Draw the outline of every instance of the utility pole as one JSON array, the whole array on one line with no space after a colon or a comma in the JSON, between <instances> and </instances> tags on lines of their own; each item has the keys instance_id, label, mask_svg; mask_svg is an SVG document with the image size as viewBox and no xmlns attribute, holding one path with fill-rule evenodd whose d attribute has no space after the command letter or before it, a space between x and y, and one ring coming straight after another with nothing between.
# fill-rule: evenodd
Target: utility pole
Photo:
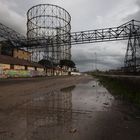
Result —
<instances>
[{"instance_id":1,"label":"utility pole","mask_svg":"<svg viewBox=\"0 0 140 140\"><path fill-rule=\"evenodd\" d=\"M93 57L91 70L94 72L94 55L91 57Z\"/></svg>"},{"instance_id":2,"label":"utility pole","mask_svg":"<svg viewBox=\"0 0 140 140\"><path fill-rule=\"evenodd\" d=\"M97 71L97 53L96 52L94 53L95 57L95 71Z\"/></svg>"}]
</instances>

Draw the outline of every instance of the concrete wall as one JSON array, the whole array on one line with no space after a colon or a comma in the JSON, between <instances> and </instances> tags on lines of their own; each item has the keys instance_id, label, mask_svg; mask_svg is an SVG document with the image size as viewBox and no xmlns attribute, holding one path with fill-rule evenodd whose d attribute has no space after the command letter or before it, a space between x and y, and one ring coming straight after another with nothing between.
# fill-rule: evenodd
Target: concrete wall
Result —
<instances>
[{"instance_id":1,"label":"concrete wall","mask_svg":"<svg viewBox=\"0 0 140 140\"><path fill-rule=\"evenodd\" d=\"M46 76L46 74L44 70L44 68L38 68L36 71L35 68L29 69L27 70L26 71L24 66L14 65L14 69L10 69L10 65L8 64L0 64L0 78L10 78L14 77L12 78L17 77L31 77L42 76Z\"/></svg>"},{"instance_id":2,"label":"concrete wall","mask_svg":"<svg viewBox=\"0 0 140 140\"><path fill-rule=\"evenodd\" d=\"M20 59L29 60L31 60L31 53L23 50L14 49L13 53L13 57Z\"/></svg>"},{"instance_id":3,"label":"concrete wall","mask_svg":"<svg viewBox=\"0 0 140 140\"><path fill-rule=\"evenodd\" d=\"M47 73L33 70L4 70L0 69L0 78L9 78L24 77L34 77L41 76L45 76L46 74Z\"/></svg>"},{"instance_id":4,"label":"concrete wall","mask_svg":"<svg viewBox=\"0 0 140 140\"><path fill-rule=\"evenodd\" d=\"M78 76L83 75L79 72L71 72L71 75L80 75Z\"/></svg>"},{"instance_id":5,"label":"concrete wall","mask_svg":"<svg viewBox=\"0 0 140 140\"><path fill-rule=\"evenodd\" d=\"M47 69L47 74L46 71L45 72L44 68L36 68L35 70L35 67L28 67L26 71L25 66L15 65L14 65L13 69L10 69L10 64L0 64L0 78L9 78L24 77L30 77L45 76L55 76L68 75L69 73L68 71L60 69Z\"/></svg>"}]
</instances>

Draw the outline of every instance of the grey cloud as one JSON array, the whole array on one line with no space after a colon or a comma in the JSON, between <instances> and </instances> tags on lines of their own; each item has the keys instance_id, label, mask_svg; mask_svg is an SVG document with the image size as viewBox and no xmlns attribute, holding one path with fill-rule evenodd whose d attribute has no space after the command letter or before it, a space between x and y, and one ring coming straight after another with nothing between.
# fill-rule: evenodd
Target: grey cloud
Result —
<instances>
[{"instance_id":1,"label":"grey cloud","mask_svg":"<svg viewBox=\"0 0 140 140\"><path fill-rule=\"evenodd\" d=\"M140 1L138 0L137 0L136 5L137 3L138 8L137 12L132 14L128 15L128 18L127 16L125 20L128 19L126 20L136 19L134 20L139 20L140 22Z\"/></svg>"},{"instance_id":2,"label":"grey cloud","mask_svg":"<svg viewBox=\"0 0 140 140\"><path fill-rule=\"evenodd\" d=\"M25 23L25 17L21 15L13 10L12 11L11 7L5 2L2 1L4 0L0 1L0 22L5 25L11 28L12 28L17 31L23 34L27 33L26 32Z\"/></svg>"},{"instance_id":3,"label":"grey cloud","mask_svg":"<svg viewBox=\"0 0 140 140\"><path fill-rule=\"evenodd\" d=\"M124 59L126 51L126 41L122 41L124 42L116 42L96 44L91 44L78 46L74 46L72 50L73 58L73 59L76 63L78 67L80 67L82 66L82 70L88 70L89 68L92 69L89 66L92 66L92 63L95 63L95 54L96 52L97 62L98 60L98 65L101 65L100 69L103 69L103 67L109 68L114 69L112 68L122 67L124 63ZM88 68L86 65L88 64ZM86 67L83 68L83 66L84 66Z\"/></svg>"}]
</instances>

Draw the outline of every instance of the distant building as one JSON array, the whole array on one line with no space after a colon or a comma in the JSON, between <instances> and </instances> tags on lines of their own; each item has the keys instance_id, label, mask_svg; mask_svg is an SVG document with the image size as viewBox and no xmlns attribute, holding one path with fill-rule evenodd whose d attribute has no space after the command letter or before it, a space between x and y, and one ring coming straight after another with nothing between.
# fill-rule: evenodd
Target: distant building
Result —
<instances>
[{"instance_id":1,"label":"distant building","mask_svg":"<svg viewBox=\"0 0 140 140\"><path fill-rule=\"evenodd\" d=\"M46 75L45 70L43 66L37 63L21 59L18 59L10 56L0 55L0 78L17 77L29 77L40 76L44 76Z\"/></svg>"}]
</instances>

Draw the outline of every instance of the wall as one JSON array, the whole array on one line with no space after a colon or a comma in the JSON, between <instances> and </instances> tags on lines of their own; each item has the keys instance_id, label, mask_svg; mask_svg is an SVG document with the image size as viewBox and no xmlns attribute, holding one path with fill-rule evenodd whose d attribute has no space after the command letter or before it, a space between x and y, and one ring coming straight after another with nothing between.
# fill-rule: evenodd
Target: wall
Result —
<instances>
[{"instance_id":1,"label":"wall","mask_svg":"<svg viewBox=\"0 0 140 140\"><path fill-rule=\"evenodd\" d=\"M10 65L8 64L0 64L0 78L7 78L7 77L4 73L5 70L9 70L10 69Z\"/></svg>"},{"instance_id":2,"label":"wall","mask_svg":"<svg viewBox=\"0 0 140 140\"><path fill-rule=\"evenodd\" d=\"M0 67L0 78L3 78L3 71Z\"/></svg>"},{"instance_id":3,"label":"wall","mask_svg":"<svg viewBox=\"0 0 140 140\"><path fill-rule=\"evenodd\" d=\"M47 69L47 76L52 76L53 74L53 70L51 69Z\"/></svg>"},{"instance_id":4,"label":"wall","mask_svg":"<svg viewBox=\"0 0 140 140\"><path fill-rule=\"evenodd\" d=\"M63 70L57 70L47 69L47 74L44 70L44 68L37 68L37 69L36 71L34 67L28 67L28 71L27 69L26 71L24 66L15 65L14 68L15 69L10 69L10 65L8 64L0 64L0 78L9 78L24 77L30 77L45 76L53 76L54 73L54 76L67 75L68 75L68 72Z\"/></svg>"},{"instance_id":5,"label":"wall","mask_svg":"<svg viewBox=\"0 0 140 140\"><path fill-rule=\"evenodd\" d=\"M15 77L31 77L30 74L30 72L25 70L4 70L3 73L4 77L8 78L12 77L10 78Z\"/></svg>"},{"instance_id":6,"label":"wall","mask_svg":"<svg viewBox=\"0 0 140 140\"><path fill-rule=\"evenodd\" d=\"M30 77L45 76L46 75L45 72L41 72L33 70L4 70L0 69L0 78L9 78L24 77Z\"/></svg>"},{"instance_id":7,"label":"wall","mask_svg":"<svg viewBox=\"0 0 140 140\"><path fill-rule=\"evenodd\" d=\"M13 53L13 57L26 60L31 60L31 53L23 50L14 49Z\"/></svg>"},{"instance_id":8,"label":"wall","mask_svg":"<svg viewBox=\"0 0 140 140\"><path fill-rule=\"evenodd\" d=\"M80 75L78 76L83 75L79 72L71 72L71 75Z\"/></svg>"},{"instance_id":9,"label":"wall","mask_svg":"<svg viewBox=\"0 0 140 140\"><path fill-rule=\"evenodd\" d=\"M28 70L27 69L26 71L24 66L20 66L16 65L15 64L14 69L10 69L10 65L8 64L0 64L0 78L8 78L23 77L33 77L42 76L46 76L45 70L44 72L43 69L40 68L36 71L32 69Z\"/></svg>"},{"instance_id":10,"label":"wall","mask_svg":"<svg viewBox=\"0 0 140 140\"><path fill-rule=\"evenodd\" d=\"M10 69L10 64L0 64L0 69L4 70L9 69Z\"/></svg>"},{"instance_id":11,"label":"wall","mask_svg":"<svg viewBox=\"0 0 140 140\"><path fill-rule=\"evenodd\" d=\"M14 64L14 69L17 70L25 70L25 66L15 65Z\"/></svg>"}]
</instances>

